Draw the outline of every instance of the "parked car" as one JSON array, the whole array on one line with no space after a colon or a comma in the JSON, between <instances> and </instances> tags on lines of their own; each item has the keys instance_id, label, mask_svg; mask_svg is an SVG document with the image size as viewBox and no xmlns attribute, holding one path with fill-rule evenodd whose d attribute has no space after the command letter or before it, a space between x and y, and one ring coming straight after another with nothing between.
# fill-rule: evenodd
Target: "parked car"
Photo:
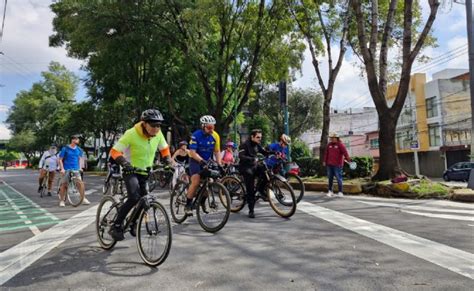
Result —
<instances>
[{"instance_id":1,"label":"parked car","mask_svg":"<svg viewBox=\"0 0 474 291\"><path fill-rule=\"evenodd\" d=\"M446 181L468 181L470 175L471 169L474 169L474 162L460 162L453 165L446 170L443 174L443 179Z\"/></svg>"}]
</instances>

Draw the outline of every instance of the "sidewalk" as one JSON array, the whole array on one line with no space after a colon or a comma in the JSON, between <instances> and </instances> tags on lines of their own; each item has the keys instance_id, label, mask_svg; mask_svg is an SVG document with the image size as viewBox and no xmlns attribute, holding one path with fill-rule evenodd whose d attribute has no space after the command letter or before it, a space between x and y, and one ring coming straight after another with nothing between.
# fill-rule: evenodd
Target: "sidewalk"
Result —
<instances>
[{"instance_id":1,"label":"sidewalk","mask_svg":"<svg viewBox=\"0 0 474 291\"><path fill-rule=\"evenodd\" d=\"M445 181L441 178L428 178L431 180L437 182L439 182L447 186L452 187L458 187L467 188L467 182L456 181L452 181L448 182Z\"/></svg>"}]
</instances>

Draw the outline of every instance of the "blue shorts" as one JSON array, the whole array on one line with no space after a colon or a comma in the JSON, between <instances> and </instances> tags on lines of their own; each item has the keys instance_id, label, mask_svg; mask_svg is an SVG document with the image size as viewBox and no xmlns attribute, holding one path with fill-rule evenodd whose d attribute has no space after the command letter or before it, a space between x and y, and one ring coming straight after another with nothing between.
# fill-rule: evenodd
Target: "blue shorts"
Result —
<instances>
[{"instance_id":1,"label":"blue shorts","mask_svg":"<svg viewBox=\"0 0 474 291\"><path fill-rule=\"evenodd\" d=\"M191 160L189 164L189 172L190 176L192 176L196 174L199 174L202 170L202 169L201 165L193 160Z\"/></svg>"}]
</instances>

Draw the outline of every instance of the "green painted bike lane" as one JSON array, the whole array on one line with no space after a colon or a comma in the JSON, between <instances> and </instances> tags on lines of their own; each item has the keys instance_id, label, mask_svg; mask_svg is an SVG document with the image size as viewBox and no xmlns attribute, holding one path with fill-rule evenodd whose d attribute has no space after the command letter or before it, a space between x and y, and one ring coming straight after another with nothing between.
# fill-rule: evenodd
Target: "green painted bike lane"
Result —
<instances>
[{"instance_id":1,"label":"green painted bike lane","mask_svg":"<svg viewBox=\"0 0 474 291\"><path fill-rule=\"evenodd\" d=\"M24 195L20 193L10 186L3 183L0 186L0 233L4 233L9 232L26 229L30 229L35 234L39 233L38 227L53 225L59 223L60 219L38 205Z\"/></svg>"}]
</instances>

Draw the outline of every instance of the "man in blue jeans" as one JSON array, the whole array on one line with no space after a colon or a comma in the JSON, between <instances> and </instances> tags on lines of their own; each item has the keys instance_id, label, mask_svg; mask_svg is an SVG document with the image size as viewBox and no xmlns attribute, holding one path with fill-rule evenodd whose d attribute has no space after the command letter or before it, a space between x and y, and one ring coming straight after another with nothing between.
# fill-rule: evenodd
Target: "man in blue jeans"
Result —
<instances>
[{"instance_id":1,"label":"man in blue jeans","mask_svg":"<svg viewBox=\"0 0 474 291\"><path fill-rule=\"evenodd\" d=\"M335 133L332 133L329 135L330 141L326 148L324 160L322 165L327 167L328 183L328 190L327 197L333 197L333 180L335 176L338 184L338 192L337 196L341 197L343 196L342 169L344 164L344 160L350 162L351 160L348 153L346 148L340 140L339 136Z\"/></svg>"}]
</instances>

